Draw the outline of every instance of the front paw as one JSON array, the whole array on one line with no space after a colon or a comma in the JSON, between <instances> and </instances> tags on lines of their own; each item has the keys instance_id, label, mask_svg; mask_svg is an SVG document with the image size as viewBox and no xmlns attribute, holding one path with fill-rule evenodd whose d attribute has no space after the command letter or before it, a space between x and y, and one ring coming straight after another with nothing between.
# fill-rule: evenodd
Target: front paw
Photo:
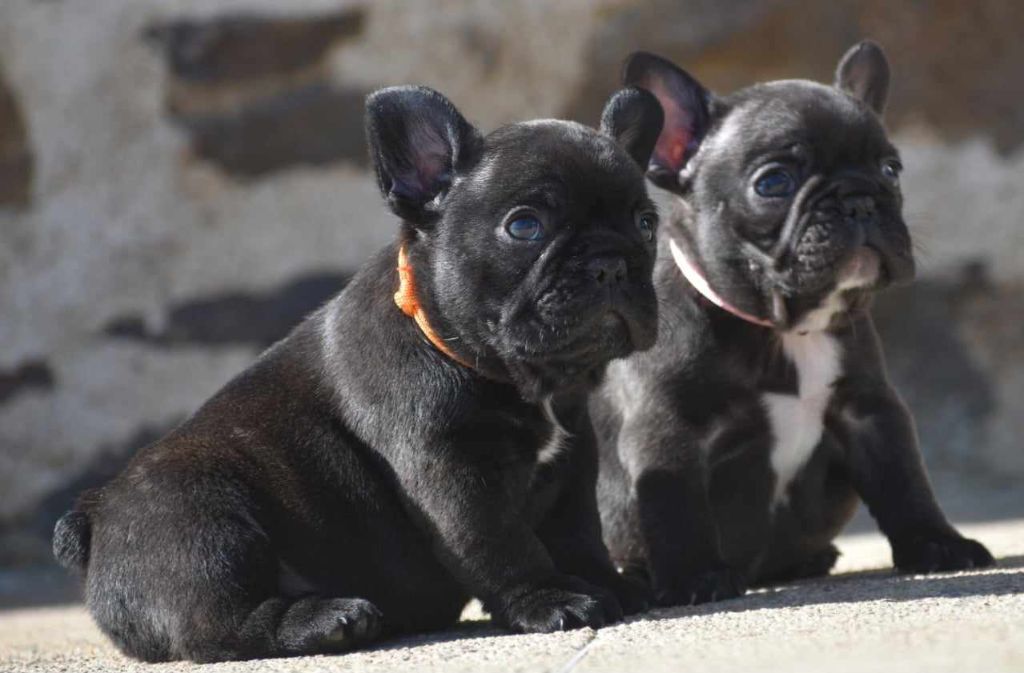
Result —
<instances>
[{"instance_id":1,"label":"front paw","mask_svg":"<svg viewBox=\"0 0 1024 673\"><path fill-rule=\"evenodd\" d=\"M623 615L619 602L610 592L569 576L563 576L552 581L525 591L505 601L505 607L495 613L495 620L512 630L519 632L537 632L546 633L586 627L598 628L621 620Z\"/></svg>"},{"instance_id":2,"label":"front paw","mask_svg":"<svg viewBox=\"0 0 1024 673\"><path fill-rule=\"evenodd\" d=\"M650 608L654 600L654 596L649 583L630 574L616 574L601 584L614 594L622 608L624 615L631 615L643 612Z\"/></svg>"},{"instance_id":3,"label":"front paw","mask_svg":"<svg viewBox=\"0 0 1024 673\"><path fill-rule=\"evenodd\" d=\"M669 584L660 585L656 581L655 598L658 604L662 606L691 605L739 597L746 593L747 583L743 575L736 570L726 565L721 565L710 569L681 576Z\"/></svg>"},{"instance_id":4,"label":"front paw","mask_svg":"<svg viewBox=\"0 0 1024 673\"><path fill-rule=\"evenodd\" d=\"M892 543L893 561L897 569L906 573L924 573L961 570L987 567L995 564L993 556L983 545L974 540L963 537L955 533L922 534Z\"/></svg>"}]
</instances>

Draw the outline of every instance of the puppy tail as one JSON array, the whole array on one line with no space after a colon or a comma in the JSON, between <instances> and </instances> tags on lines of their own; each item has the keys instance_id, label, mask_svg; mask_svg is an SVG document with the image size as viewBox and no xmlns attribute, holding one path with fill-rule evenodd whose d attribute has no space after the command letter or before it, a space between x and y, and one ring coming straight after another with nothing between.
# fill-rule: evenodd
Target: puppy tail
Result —
<instances>
[{"instance_id":1,"label":"puppy tail","mask_svg":"<svg viewBox=\"0 0 1024 673\"><path fill-rule=\"evenodd\" d=\"M73 510L64 514L56 523L53 538L53 553L60 565L69 570L84 571L89 559L91 536L91 526L89 518L85 512L77 510Z\"/></svg>"}]
</instances>

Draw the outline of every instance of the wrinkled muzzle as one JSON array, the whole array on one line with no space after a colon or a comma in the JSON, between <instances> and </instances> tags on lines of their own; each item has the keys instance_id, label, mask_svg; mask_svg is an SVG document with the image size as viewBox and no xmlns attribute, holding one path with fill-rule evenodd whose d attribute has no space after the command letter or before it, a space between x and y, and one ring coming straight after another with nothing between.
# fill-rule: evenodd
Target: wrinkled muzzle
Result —
<instances>
[{"instance_id":1,"label":"wrinkled muzzle","mask_svg":"<svg viewBox=\"0 0 1024 673\"><path fill-rule=\"evenodd\" d=\"M552 254L548 261L535 267L530 276L510 298L501 320L501 352L509 370L520 370L528 377L542 380L548 389L563 387L586 372L601 371L612 360L652 346L657 336L657 301L651 276L652 262L646 253L641 257L605 245L577 254Z\"/></svg>"},{"instance_id":2,"label":"wrinkled muzzle","mask_svg":"<svg viewBox=\"0 0 1024 673\"><path fill-rule=\"evenodd\" d=\"M848 282L852 267L859 278L864 272L865 259L877 257L877 270L869 289L878 289L891 283L908 280L914 275L914 262L909 234L900 213L898 197L868 176L852 175L827 180L816 174L806 181L793 199L775 244L768 251L748 243L745 251L767 274L772 283L772 304L776 319L782 323L785 298L805 296L836 288ZM864 248L874 254L865 254Z\"/></svg>"}]
</instances>

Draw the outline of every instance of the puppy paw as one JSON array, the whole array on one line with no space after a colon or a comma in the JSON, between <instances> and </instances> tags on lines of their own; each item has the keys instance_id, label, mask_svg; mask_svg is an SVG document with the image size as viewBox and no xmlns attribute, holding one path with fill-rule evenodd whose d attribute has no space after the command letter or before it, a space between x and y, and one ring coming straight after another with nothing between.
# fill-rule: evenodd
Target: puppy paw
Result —
<instances>
[{"instance_id":1,"label":"puppy paw","mask_svg":"<svg viewBox=\"0 0 1024 673\"><path fill-rule=\"evenodd\" d=\"M328 602L332 605L334 618L336 626L328 636L328 640L332 642L364 642L373 639L380 635L382 624L382 615L378 608L369 601L361 599L332 599Z\"/></svg>"},{"instance_id":2,"label":"puppy paw","mask_svg":"<svg viewBox=\"0 0 1024 673\"><path fill-rule=\"evenodd\" d=\"M711 569L681 577L669 586L655 586L655 597L658 604L662 606L693 605L739 597L746 593L747 583L743 575L731 567L722 565Z\"/></svg>"},{"instance_id":3,"label":"puppy paw","mask_svg":"<svg viewBox=\"0 0 1024 673\"><path fill-rule=\"evenodd\" d=\"M507 601L503 610L495 614L495 620L512 630L519 632L539 632L544 633L568 630L585 627L598 628L621 620L623 615L619 602L611 592L586 583L578 579L566 576L543 586L533 588Z\"/></svg>"},{"instance_id":4,"label":"puppy paw","mask_svg":"<svg viewBox=\"0 0 1024 673\"><path fill-rule=\"evenodd\" d=\"M899 571L907 573L924 573L961 570L986 567L994 565L995 561L992 555L980 542L954 534L940 533L921 535L897 542L893 542L892 547L894 564Z\"/></svg>"},{"instance_id":5,"label":"puppy paw","mask_svg":"<svg viewBox=\"0 0 1024 673\"><path fill-rule=\"evenodd\" d=\"M646 611L652 606L654 599L653 593L648 583L632 575L622 574L617 574L603 585L614 594L622 608L624 615L631 615Z\"/></svg>"},{"instance_id":6,"label":"puppy paw","mask_svg":"<svg viewBox=\"0 0 1024 673\"><path fill-rule=\"evenodd\" d=\"M840 555L839 551L834 545L830 544L823 549L808 555L798 560L793 565L785 566L779 570L766 573L757 579L757 583L763 584L786 582L822 577L829 575Z\"/></svg>"},{"instance_id":7,"label":"puppy paw","mask_svg":"<svg viewBox=\"0 0 1024 673\"><path fill-rule=\"evenodd\" d=\"M290 653L307 654L341 652L375 639L380 635L382 627L382 616L377 607L367 600L355 598L311 598L298 600L288 612L278 631L283 649Z\"/></svg>"}]
</instances>

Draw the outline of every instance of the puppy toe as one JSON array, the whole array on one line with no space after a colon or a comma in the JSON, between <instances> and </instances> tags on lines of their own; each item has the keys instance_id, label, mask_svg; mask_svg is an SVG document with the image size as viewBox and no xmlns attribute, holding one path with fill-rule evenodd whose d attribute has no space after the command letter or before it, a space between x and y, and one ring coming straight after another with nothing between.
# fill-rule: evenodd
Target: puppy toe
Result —
<instances>
[{"instance_id":1,"label":"puppy toe","mask_svg":"<svg viewBox=\"0 0 1024 673\"><path fill-rule=\"evenodd\" d=\"M380 635L382 624L382 616L377 607L370 602L362 599L338 599L323 600L320 613L312 626L322 631L322 637L313 649L332 652L346 650L374 639Z\"/></svg>"},{"instance_id":2,"label":"puppy toe","mask_svg":"<svg viewBox=\"0 0 1024 673\"><path fill-rule=\"evenodd\" d=\"M964 570L987 567L995 563L994 559L989 551L977 541L954 535L945 534L936 536L923 536L893 545L894 564L900 572L924 574L934 572Z\"/></svg>"},{"instance_id":3,"label":"puppy toe","mask_svg":"<svg viewBox=\"0 0 1024 673\"><path fill-rule=\"evenodd\" d=\"M610 587L618 601L624 615L630 615L646 611L651 606L653 599L652 591L646 582L638 581L634 578L623 575L618 577L616 582Z\"/></svg>"},{"instance_id":4,"label":"puppy toe","mask_svg":"<svg viewBox=\"0 0 1024 673\"><path fill-rule=\"evenodd\" d=\"M745 577L733 568L724 565L707 570L687 575L668 587L661 587L656 590L656 600L660 606L692 605L740 597L746 592L747 584Z\"/></svg>"},{"instance_id":5,"label":"puppy toe","mask_svg":"<svg viewBox=\"0 0 1024 673\"><path fill-rule=\"evenodd\" d=\"M563 578L559 586L538 588L514 600L495 618L512 630L522 632L550 632L575 629L584 627L597 628L622 619L622 610L616 598L608 591L592 586L574 578Z\"/></svg>"}]
</instances>

